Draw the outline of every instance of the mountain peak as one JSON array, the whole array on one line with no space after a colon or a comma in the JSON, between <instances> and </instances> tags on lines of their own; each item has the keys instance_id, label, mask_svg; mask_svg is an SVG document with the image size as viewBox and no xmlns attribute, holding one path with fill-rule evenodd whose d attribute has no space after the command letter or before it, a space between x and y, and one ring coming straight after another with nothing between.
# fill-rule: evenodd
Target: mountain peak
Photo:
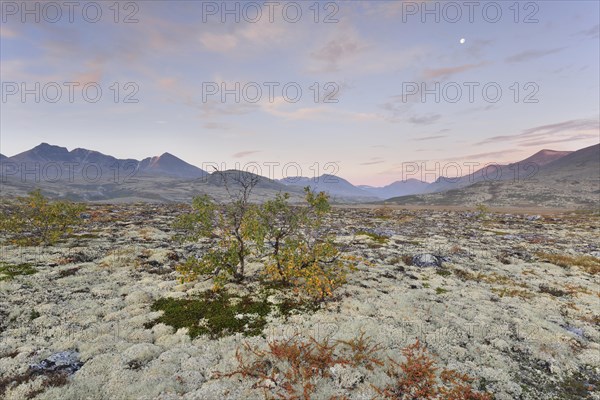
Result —
<instances>
[{"instance_id":1,"label":"mountain peak","mask_svg":"<svg viewBox=\"0 0 600 400\"><path fill-rule=\"evenodd\" d=\"M63 150L68 151L66 147L62 147L55 145L48 144L47 142L43 142L33 148L32 150L52 150L50 149Z\"/></svg>"},{"instance_id":2,"label":"mountain peak","mask_svg":"<svg viewBox=\"0 0 600 400\"><path fill-rule=\"evenodd\" d=\"M35 147L16 156L19 156L38 161L50 160L57 161L62 161L68 158L69 152L66 147L62 147L48 144L48 143L43 142Z\"/></svg>"},{"instance_id":3,"label":"mountain peak","mask_svg":"<svg viewBox=\"0 0 600 400\"><path fill-rule=\"evenodd\" d=\"M537 164L538 166L542 166L559 159L573 152L570 151L559 151L548 149L544 149L537 152L531 156L519 162L520 164L529 163Z\"/></svg>"}]
</instances>

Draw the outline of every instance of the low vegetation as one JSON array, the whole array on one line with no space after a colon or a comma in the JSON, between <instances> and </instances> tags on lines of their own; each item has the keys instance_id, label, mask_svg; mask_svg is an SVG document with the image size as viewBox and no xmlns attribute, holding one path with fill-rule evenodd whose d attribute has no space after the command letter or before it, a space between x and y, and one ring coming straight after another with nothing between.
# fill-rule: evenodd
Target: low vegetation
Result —
<instances>
[{"instance_id":1,"label":"low vegetation","mask_svg":"<svg viewBox=\"0 0 600 400\"><path fill-rule=\"evenodd\" d=\"M52 202L42 195L41 190L35 190L26 197L17 198L16 203L8 205L0 218L0 229L7 234L9 242L20 246L43 245L52 245L72 232L74 226L78 225L81 221L80 215L85 209L84 205L63 201L56 201Z\"/></svg>"},{"instance_id":2,"label":"low vegetation","mask_svg":"<svg viewBox=\"0 0 600 400\"><path fill-rule=\"evenodd\" d=\"M37 270L32 264L28 263L22 263L17 265L13 265L0 262L0 281L5 281L10 280L17 276L24 275L31 275L37 272Z\"/></svg>"},{"instance_id":3,"label":"low vegetation","mask_svg":"<svg viewBox=\"0 0 600 400\"><path fill-rule=\"evenodd\" d=\"M0 377L0 396L3 396L8 389L27 383L31 382L37 379L42 379L42 383L40 388L27 392L24 398L27 399L32 399L43 392L47 389L53 387L60 387L66 385L68 382L68 377L66 373L61 371L54 372L44 375L40 375L30 369L19 375L15 375L3 377Z\"/></svg>"},{"instance_id":4,"label":"low vegetation","mask_svg":"<svg viewBox=\"0 0 600 400\"><path fill-rule=\"evenodd\" d=\"M265 317L271 312L271 305L264 299L254 299L249 296L235 297L224 291L208 291L197 298L183 299L164 298L156 301L151 308L155 311L163 311L163 315L145 326L149 328L161 322L176 329L187 328L191 338L201 335L208 335L213 339L240 332L246 336L255 336L260 334L266 324Z\"/></svg>"},{"instance_id":5,"label":"low vegetation","mask_svg":"<svg viewBox=\"0 0 600 400\"><path fill-rule=\"evenodd\" d=\"M246 336L256 336L262 334L267 322L267 317L271 314L287 317L295 310L305 312L314 311L319 307L311 303L295 301L288 299L276 304L269 302L268 297L271 291L265 290L255 296L246 295L242 296L237 296L224 290L216 291L209 290L198 296L186 299L163 298L156 301L151 308L155 311L163 311L163 315L144 326L148 329L159 323L163 323L176 329L187 328L191 339L201 335L207 335L213 339L240 333Z\"/></svg>"},{"instance_id":6,"label":"low vegetation","mask_svg":"<svg viewBox=\"0 0 600 400\"><path fill-rule=\"evenodd\" d=\"M177 269L182 275L183 281L194 281L203 276L213 279L215 290L220 289L228 282L242 283L245 279L245 271L249 258L260 261L264 264L263 277L284 287L294 288L297 292L320 301L331 296L337 288L346 282L347 273L354 268L355 258L345 255L334 241L334 237L324 223L330 211L328 196L324 193L315 193L309 188L305 188L305 205L291 206L288 194L281 194L261 205L250 203L250 195L257 182L255 175L243 175L234 182L240 189L235 191L226 185L231 200L226 204L217 204L207 196L196 197L192 204L193 212L180 217L174 225L181 232L180 239L190 241L207 238L213 241L213 246L200 258L191 257L178 265ZM225 184L229 178L223 177Z\"/></svg>"},{"instance_id":7,"label":"low vegetation","mask_svg":"<svg viewBox=\"0 0 600 400\"><path fill-rule=\"evenodd\" d=\"M388 237L373 232L361 230L360 230L355 233L357 235L363 235L368 237L375 242L379 244L385 244L389 239Z\"/></svg>"},{"instance_id":8,"label":"low vegetation","mask_svg":"<svg viewBox=\"0 0 600 400\"><path fill-rule=\"evenodd\" d=\"M473 380L468 376L452 370L437 368L433 359L428 354L424 346L419 341L401 350L404 361L399 362L391 358L384 359L381 355L381 345L372 341L362 333L355 338L345 341L317 340L312 337L305 339L295 335L287 339L274 340L267 343L267 348L246 344L236 352L237 368L233 371L226 373L216 373L217 377L233 377L237 376L254 381L254 387L263 388L266 398L295 399L305 399L324 398L318 392L324 382L333 378L334 371L347 368L357 372L359 376L354 382L345 388L349 391L355 390L359 383L364 382L367 374L386 374L388 383L384 386L370 385L381 399L417 399L486 400L492 398L490 394L477 391L472 387ZM344 396L335 395L326 397L331 400L348 399Z\"/></svg>"},{"instance_id":9,"label":"low vegetation","mask_svg":"<svg viewBox=\"0 0 600 400\"><path fill-rule=\"evenodd\" d=\"M595 257L586 255L580 256L572 256L540 252L536 255L544 261L554 264L563 268L570 268L575 266L580 268L589 274L594 275L600 274L600 259Z\"/></svg>"}]
</instances>

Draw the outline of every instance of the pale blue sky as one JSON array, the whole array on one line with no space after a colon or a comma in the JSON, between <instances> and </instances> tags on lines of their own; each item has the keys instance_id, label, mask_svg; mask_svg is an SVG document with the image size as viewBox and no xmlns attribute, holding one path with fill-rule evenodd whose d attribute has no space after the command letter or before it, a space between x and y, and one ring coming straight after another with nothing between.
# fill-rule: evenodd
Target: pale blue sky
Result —
<instances>
[{"instance_id":1,"label":"pale blue sky","mask_svg":"<svg viewBox=\"0 0 600 400\"><path fill-rule=\"evenodd\" d=\"M259 22L233 21L233 15L223 24L218 15L202 15L208 3L189 1L139 1L119 14L120 21L132 11L138 23L115 23L111 2L99 2L104 15L97 24L85 21L79 6L71 24L66 13L58 22L34 21L32 16L22 23L22 10L2 9L0 75L3 85L0 152L9 156L46 142L71 148L84 147L120 157L142 158L168 151L195 165L216 161L233 168L235 162L296 162L303 166L304 175L312 175L311 165L333 162L340 166L336 173L356 184L384 184L401 178L402 163L413 161L442 162L453 161L505 162L519 160L543 148L573 150L599 142L599 3L595 1L546 1L517 3L520 13L516 24L514 2L478 2L471 23L464 2L456 2L464 15L455 23L450 21L456 13L446 2L428 1L428 7L440 7L440 23L431 15L422 23L422 8L410 15L413 3L396 1L338 2L337 23L325 23L321 20L336 7L320 2L320 22L314 23L314 2L302 2L303 13L298 23L287 22L281 15L281 5L275 11L273 24L268 19L268 9L261 0L263 15ZM19 94L5 94L10 81L33 88L35 83L97 82L104 94L96 104L85 102L77 88L73 104L68 101L67 88L63 86L63 98L56 103L36 102L31 94L23 104ZM260 83L264 96L256 103L211 97L207 104L202 101L203 82ZM424 83L429 88L454 82L463 88L463 96L456 104L430 95L422 103L418 94L402 99L403 82ZM275 90L276 101L270 103L263 82L298 83L304 92L299 102L292 104L283 100L281 90ZM310 87L314 82L339 84L338 104L315 103ZM504 91L497 104L484 100L481 87L493 81ZM124 82L134 82L139 88L137 104L124 103ZM470 104L465 82L480 83ZM120 101L115 104L110 86L120 81ZM499 4L503 15L493 24L494 4ZM525 96L535 90L538 103L524 103ZM515 104L513 83L519 83L520 99ZM539 22L524 23L528 15Z\"/></svg>"}]
</instances>

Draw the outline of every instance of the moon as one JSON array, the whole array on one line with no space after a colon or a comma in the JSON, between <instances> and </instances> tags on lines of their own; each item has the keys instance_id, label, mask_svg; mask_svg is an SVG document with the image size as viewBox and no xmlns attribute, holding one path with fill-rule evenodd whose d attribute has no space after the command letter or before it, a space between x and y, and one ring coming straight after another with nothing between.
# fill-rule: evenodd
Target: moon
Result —
<instances>
[{"instance_id":1,"label":"moon","mask_svg":"<svg viewBox=\"0 0 600 400\"><path fill-rule=\"evenodd\" d=\"M459 41L460 44L463 44L467 41L466 40L465 38L461 38Z\"/></svg>"}]
</instances>

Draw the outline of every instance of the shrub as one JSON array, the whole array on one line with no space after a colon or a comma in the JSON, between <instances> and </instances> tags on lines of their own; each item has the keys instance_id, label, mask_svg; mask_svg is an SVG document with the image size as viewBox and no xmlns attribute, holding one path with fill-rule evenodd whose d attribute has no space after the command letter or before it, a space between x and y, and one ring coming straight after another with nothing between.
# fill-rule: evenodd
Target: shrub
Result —
<instances>
[{"instance_id":1,"label":"shrub","mask_svg":"<svg viewBox=\"0 0 600 400\"><path fill-rule=\"evenodd\" d=\"M256 234L260 230L257 226L257 206L250 203L250 197L252 190L258 183L258 176L247 173L235 178L235 182L240 188L236 193L231 190L228 183L229 176L222 174L225 187L230 196L230 202L223 204L217 204L207 195L199 196L193 199L192 206L193 212L182 216L175 222L175 227L184 231L183 240L196 240L201 237L207 237L216 239L216 243L201 259L191 258L177 267L186 281L196 280L199 275L211 274L214 278L215 287L219 288L232 276L238 283L244 279L246 261L253 249L252 243Z\"/></svg>"},{"instance_id":2,"label":"shrub","mask_svg":"<svg viewBox=\"0 0 600 400\"><path fill-rule=\"evenodd\" d=\"M216 204L207 196L196 197L192 204L193 212L179 218L174 226L186 232L182 239L196 240L201 237L212 237L217 243L200 259L192 257L177 266L177 270L183 275L183 280L192 281L203 275L212 275L217 290L232 276L240 283L244 277L244 266L248 257L263 258L265 263L263 272L266 279L286 287L294 287L303 293L319 300L331 296L334 290L345 282L348 271L352 269L355 259L342 253L334 241L334 237L326 228L323 222L331 208L326 193L313 193L309 187L305 188L305 206L293 206L289 204L289 194L278 194L275 198L260 205L249 204L249 196L257 181L241 181L241 190L230 203L222 205Z\"/></svg>"},{"instance_id":3,"label":"shrub","mask_svg":"<svg viewBox=\"0 0 600 400\"><path fill-rule=\"evenodd\" d=\"M386 372L393 382L382 388L373 386L379 395L385 399L409 400L424 399L467 400L491 400L492 396L488 393L481 393L474 390L471 385L474 380L467 375L461 374L453 370L441 369L438 379L437 368L434 361L427 352L425 347L418 341L402 350L405 361L400 363L390 358L389 362L390 366Z\"/></svg>"},{"instance_id":4,"label":"shrub","mask_svg":"<svg viewBox=\"0 0 600 400\"><path fill-rule=\"evenodd\" d=\"M263 231L263 235L258 242L264 247L267 242L271 246L264 272L268 279L281 282L285 285L292 285L304 294L319 300L332 296L334 290L345 283L349 271L354 268L355 258L344 254L334 242L334 237L324 225L324 220L331 209L327 195L322 192L318 194L305 187L305 205L297 208L289 205L287 195L279 196L273 201L266 202L260 210Z\"/></svg>"},{"instance_id":5,"label":"shrub","mask_svg":"<svg viewBox=\"0 0 600 400\"><path fill-rule=\"evenodd\" d=\"M465 400L488 400L492 398L490 394L477 392L471 386L473 379L456 371L443 369L439 373L434 361L428 354L424 346L418 341L402 350L405 361L398 362L390 358L385 362L378 354L381 347L362 333L357 337L347 341L339 340L333 342L327 339L319 341L310 336L307 340L295 335L287 339L268 341L266 349L244 343L243 348L236 351L237 367L234 371L227 373L216 372L216 377L231 377L238 376L255 381L254 387L263 389L267 398L275 397L282 399L314 399L319 386L332 377L332 372L336 366L355 368L361 370L361 376L367 371L377 372L382 371L387 375L391 382L383 388L371 385L380 398L404 400L430 399ZM329 400L347 398L343 396L332 396ZM347 389L352 391L355 386Z\"/></svg>"},{"instance_id":6,"label":"shrub","mask_svg":"<svg viewBox=\"0 0 600 400\"><path fill-rule=\"evenodd\" d=\"M491 210L488 206L482 203L480 203L476 205L477 215L478 218L485 218L490 214Z\"/></svg>"},{"instance_id":7,"label":"shrub","mask_svg":"<svg viewBox=\"0 0 600 400\"><path fill-rule=\"evenodd\" d=\"M50 202L39 189L29 193L28 197L19 197L15 205L8 207L7 212L0 218L0 228L8 233L10 241L15 244L24 246L31 245L51 245L72 232L73 227L81 222L80 214L85 210L85 206L64 201Z\"/></svg>"}]
</instances>

